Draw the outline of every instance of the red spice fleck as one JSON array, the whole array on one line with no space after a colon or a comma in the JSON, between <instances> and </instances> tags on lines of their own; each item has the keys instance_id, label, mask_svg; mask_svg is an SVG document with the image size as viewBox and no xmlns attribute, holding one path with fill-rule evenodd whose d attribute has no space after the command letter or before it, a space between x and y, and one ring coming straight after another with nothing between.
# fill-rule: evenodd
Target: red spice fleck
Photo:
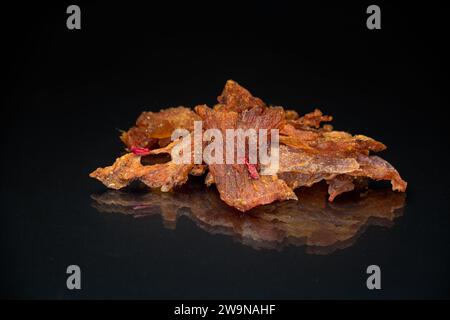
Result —
<instances>
[{"instance_id":1,"label":"red spice fleck","mask_svg":"<svg viewBox=\"0 0 450 320\"><path fill-rule=\"evenodd\" d=\"M131 152L135 154L135 155L144 156L150 154L150 150L148 148L140 147L133 146L132 148L131 146Z\"/></svg>"},{"instance_id":2,"label":"red spice fleck","mask_svg":"<svg viewBox=\"0 0 450 320\"><path fill-rule=\"evenodd\" d=\"M259 179L259 175L255 164L250 164L247 158L246 159L245 157L244 162L247 167L247 169L249 173L251 178L257 180L255 179Z\"/></svg>"}]
</instances>

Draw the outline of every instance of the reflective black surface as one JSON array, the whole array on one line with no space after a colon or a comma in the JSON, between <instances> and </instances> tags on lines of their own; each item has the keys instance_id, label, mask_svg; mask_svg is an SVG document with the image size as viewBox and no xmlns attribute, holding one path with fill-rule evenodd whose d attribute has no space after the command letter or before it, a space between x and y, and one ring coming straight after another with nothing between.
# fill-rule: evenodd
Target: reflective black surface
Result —
<instances>
[{"instance_id":1,"label":"reflective black surface","mask_svg":"<svg viewBox=\"0 0 450 320\"><path fill-rule=\"evenodd\" d=\"M378 34L365 29L366 5L324 5L238 7L214 8L164 8L96 3L81 5L83 20L79 33L65 29L66 5L11 8L5 18L10 31L5 36L8 85L3 96L2 120L1 239L1 296L11 298L368 298L449 298L450 235L447 113L449 100L444 85L448 75L444 70L443 37L437 6L407 7L382 6L383 25ZM185 190L175 195L109 194L100 183L88 178L89 171L112 162L123 150L117 131L131 126L141 111L179 105L212 104L227 79L234 79L268 102L306 112L318 107L335 118L334 125L339 130L365 134L385 143L389 149L380 155L394 165L408 183L406 198L376 185L365 199L379 199L368 204L353 194L331 205L324 202L320 190L302 201L273 205L250 217L226 216L213 190ZM66 268L73 263L82 269L82 291L66 290ZM366 266L378 264L382 272L382 290L371 291L366 288ZM129 210L129 203L146 201L147 197L158 203L158 208ZM306 225L320 231L324 220L329 222L328 234L312 237L304 236ZM336 242L336 227L351 220L357 224ZM365 217L387 214L388 227L376 225L380 220ZM293 227L286 219L293 216L303 220ZM117 207L115 202L123 199L126 205ZM210 211L202 211L206 202Z\"/></svg>"}]
</instances>

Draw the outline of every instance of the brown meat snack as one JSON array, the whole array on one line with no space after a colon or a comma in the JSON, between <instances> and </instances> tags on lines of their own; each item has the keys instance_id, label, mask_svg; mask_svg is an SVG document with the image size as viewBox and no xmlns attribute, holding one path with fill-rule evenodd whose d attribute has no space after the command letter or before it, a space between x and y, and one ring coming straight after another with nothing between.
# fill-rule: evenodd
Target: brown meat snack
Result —
<instances>
[{"instance_id":1,"label":"brown meat snack","mask_svg":"<svg viewBox=\"0 0 450 320\"><path fill-rule=\"evenodd\" d=\"M139 180L151 188L161 188L161 191L166 192L172 190L175 186L183 184L188 180L188 174L194 166L193 164L178 165L170 161L162 164L146 165L141 165L141 156L129 153L117 159L113 165L103 168L99 168L90 174L90 177L98 179L108 187L112 189L120 189L126 186L135 180Z\"/></svg>"},{"instance_id":2,"label":"brown meat snack","mask_svg":"<svg viewBox=\"0 0 450 320\"><path fill-rule=\"evenodd\" d=\"M158 112L143 112L136 121L136 125L122 134L121 138L129 150L139 152L129 153L117 159L112 166L97 169L89 175L99 180L111 189L120 189L137 180L152 188L160 188L164 193L188 181L189 174L199 176L208 172L205 182L207 186L215 186L225 203L244 212L256 207L278 201L297 199L294 188L309 187L323 180L328 184L329 201L333 201L339 194L360 188L361 182L369 179L391 181L393 190L405 192L407 185L393 166L379 157L369 153L383 151L387 147L380 142L363 135L354 135L341 131L333 131L333 127L328 124L321 126L322 122L332 121L332 116L325 115L317 109L300 117L295 110L285 110L281 107L268 106L234 81L228 80L217 104L212 108L201 104L193 109L182 107L165 109ZM145 165L145 158L160 154L168 154L180 141L170 142L172 132L176 129L187 129L193 135L194 121L202 120L203 130L217 129L225 135L226 129L278 129L280 133L280 165L277 173L272 175L262 175L258 173L267 167L260 163L251 164L247 161L243 164L178 164L171 160L165 163Z\"/></svg>"},{"instance_id":3,"label":"brown meat snack","mask_svg":"<svg viewBox=\"0 0 450 320\"><path fill-rule=\"evenodd\" d=\"M333 201L336 196L344 192L350 191L354 189L353 180L362 177L366 177L376 180L390 180L392 185L393 190L405 192L406 188L406 182L402 180L397 171L389 163L377 156L365 156L366 150L355 153L348 152L348 148L354 148L355 144L346 142L332 146L333 153L325 152L319 152L315 149L308 149L306 150L283 145L280 146L280 164L278 175L281 179L285 180L291 188L295 188L305 186L309 186L322 180L326 180L329 184L329 200ZM345 149L339 151L338 147L344 147Z\"/></svg>"}]
</instances>

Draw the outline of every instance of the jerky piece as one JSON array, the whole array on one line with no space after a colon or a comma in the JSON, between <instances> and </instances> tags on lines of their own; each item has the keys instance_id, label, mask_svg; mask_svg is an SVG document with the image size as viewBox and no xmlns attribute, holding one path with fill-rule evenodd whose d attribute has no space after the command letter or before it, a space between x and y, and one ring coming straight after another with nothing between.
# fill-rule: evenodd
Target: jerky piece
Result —
<instances>
[{"instance_id":1,"label":"jerky piece","mask_svg":"<svg viewBox=\"0 0 450 320\"><path fill-rule=\"evenodd\" d=\"M170 143L170 137L174 129L182 128L192 131L194 120L203 119L205 129L216 128L225 133L225 129L267 129L269 134L272 128L281 129L280 141L284 146L297 149L281 155L281 168L276 176L260 176L258 169L265 169L260 164L244 165L219 165L211 164L205 183L209 185L215 183L222 199L228 204L236 207L242 211L248 210L255 206L277 200L292 199L296 197L291 188L310 186L321 180L328 181L331 202L337 195L355 187L355 182L368 178L379 180L390 180L394 190L405 191L407 185L392 166L381 158L368 156L371 151L376 152L386 149L385 145L361 134L353 136L345 132L334 131L331 125L321 126L322 122L331 121L332 117L323 115L318 109L301 117L293 110L284 111L281 107L267 107L261 99L252 96L247 90L230 79L218 99L219 103L213 110L204 105L195 107L196 113L189 109L181 107L163 110L158 113L144 112L139 118L135 126L122 135L122 139L130 149L141 151L138 147L150 149L149 154L154 155L169 153L179 141ZM205 165L177 165L170 161L163 163L154 161L148 156L141 161L127 155L118 159L112 166L98 169L90 174L112 188L120 188L135 180L140 180L152 187L160 187L164 192L175 186L185 182L189 173L201 175L207 170ZM149 165L143 165L147 160L151 160ZM163 147L155 150L154 146ZM257 191L251 193L250 189Z\"/></svg>"},{"instance_id":2,"label":"jerky piece","mask_svg":"<svg viewBox=\"0 0 450 320\"><path fill-rule=\"evenodd\" d=\"M301 142L306 143L310 143L320 138L321 136L319 132L308 130L304 130L295 128L292 124L286 123L285 125L281 127L280 132L280 134L285 136L288 137L299 140Z\"/></svg>"},{"instance_id":3,"label":"jerky piece","mask_svg":"<svg viewBox=\"0 0 450 320\"><path fill-rule=\"evenodd\" d=\"M299 128L319 128L322 122L328 122L333 120L332 116L324 115L323 114L319 109L315 109L313 112L306 114L303 116L295 120L289 122L292 124L296 127Z\"/></svg>"},{"instance_id":4,"label":"jerky piece","mask_svg":"<svg viewBox=\"0 0 450 320\"><path fill-rule=\"evenodd\" d=\"M368 225L392 226L393 220L401 214L401 209L404 205L406 195L386 190L371 190L363 197L356 197L350 201L335 203L327 203L323 193L316 189L319 185L312 188L306 188L301 191L302 197L298 202L275 203L271 205L257 208L255 212L260 218L277 223L277 227L284 226L283 229L287 231L285 236L291 244L300 245L305 244L309 247L306 252L317 254L326 254L336 250L345 248L353 244ZM321 195L321 201L316 201L317 195Z\"/></svg>"},{"instance_id":5,"label":"jerky piece","mask_svg":"<svg viewBox=\"0 0 450 320\"><path fill-rule=\"evenodd\" d=\"M280 162L279 166L278 177L286 182L288 186L294 189L303 186L309 186L322 180L326 180L329 184L329 200L332 201L340 194L354 189L354 180L357 178L369 178L375 180L390 180L394 190L404 192L407 185L392 165L378 156L369 156L357 154L352 157L343 157L310 153L301 149L281 145L279 150L280 154Z\"/></svg>"},{"instance_id":6,"label":"jerky piece","mask_svg":"<svg viewBox=\"0 0 450 320\"><path fill-rule=\"evenodd\" d=\"M299 118L299 114L294 110L285 110L285 119L288 120L295 120Z\"/></svg>"},{"instance_id":7,"label":"jerky piece","mask_svg":"<svg viewBox=\"0 0 450 320\"><path fill-rule=\"evenodd\" d=\"M98 168L89 175L90 177L95 178L102 182L106 187L114 189L120 189L124 187L144 174L145 174L145 170L141 164L141 157L132 153L128 153L121 157L116 159L113 165L103 168Z\"/></svg>"},{"instance_id":8,"label":"jerky piece","mask_svg":"<svg viewBox=\"0 0 450 320\"><path fill-rule=\"evenodd\" d=\"M170 161L166 163L145 166L141 164L141 157L132 153L130 153L116 159L114 165L103 168L99 168L90 174L90 177L95 178L100 181L106 186L113 189L120 189L126 186L135 180L139 180L151 188L161 188L161 191L166 192L178 185L184 184L188 180L188 175L193 166L192 164L178 165Z\"/></svg>"},{"instance_id":9,"label":"jerky piece","mask_svg":"<svg viewBox=\"0 0 450 320\"><path fill-rule=\"evenodd\" d=\"M190 172L191 175L196 176L201 176L206 173L207 167L206 165L205 165L194 165Z\"/></svg>"},{"instance_id":10,"label":"jerky piece","mask_svg":"<svg viewBox=\"0 0 450 320\"><path fill-rule=\"evenodd\" d=\"M387 147L382 143L363 135L358 135L352 136L351 134L341 131L323 131L317 132L301 129L297 129L293 126L289 124L285 124L281 129L280 143L290 146L304 149L318 154L345 157L352 156L354 157L358 154L363 154L368 155L370 151L377 152L384 150Z\"/></svg>"},{"instance_id":11,"label":"jerky piece","mask_svg":"<svg viewBox=\"0 0 450 320\"><path fill-rule=\"evenodd\" d=\"M337 196L340 194L354 190L355 186L353 182L354 178L350 176L346 175L338 175L332 179L326 180L329 185L328 191L329 195L329 201L332 202L335 198Z\"/></svg>"},{"instance_id":12,"label":"jerky piece","mask_svg":"<svg viewBox=\"0 0 450 320\"><path fill-rule=\"evenodd\" d=\"M154 149L149 152L152 155L168 154L170 155L174 147L181 142L182 142L182 138L180 138L170 143L164 147L158 149ZM192 170L188 173L191 175L196 176L202 176L207 170L207 166L203 164L194 164L191 169ZM194 150L192 150L192 154L191 163L195 163L194 162L193 154ZM192 142L193 136L191 132L191 136L190 138Z\"/></svg>"},{"instance_id":13,"label":"jerky piece","mask_svg":"<svg viewBox=\"0 0 450 320\"><path fill-rule=\"evenodd\" d=\"M130 128L127 132L123 132L120 137L123 143L130 149L134 146L143 147L151 149L153 146L158 144L158 139L149 137L146 131L143 127L138 127L137 126Z\"/></svg>"},{"instance_id":14,"label":"jerky piece","mask_svg":"<svg viewBox=\"0 0 450 320\"><path fill-rule=\"evenodd\" d=\"M216 165L210 165L210 171L214 177L214 181L220 194L221 199L229 205L234 207L241 211L247 211L257 206L265 204L271 203L277 200L282 200L297 199L296 195L287 185L283 180L279 179L275 176L261 176L256 180L250 178L244 165Z\"/></svg>"},{"instance_id":15,"label":"jerky piece","mask_svg":"<svg viewBox=\"0 0 450 320\"><path fill-rule=\"evenodd\" d=\"M340 174L349 173L359 169L359 165L358 161L352 158L343 158L334 156L317 154L306 152L300 149L290 147L282 145L279 148L279 172L296 172L306 174Z\"/></svg>"},{"instance_id":16,"label":"jerky piece","mask_svg":"<svg viewBox=\"0 0 450 320\"><path fill-rule=\"evenodd\" d=\"M310 186L322 180L333 179L335 176L353 172L359 168L359 163L353 158L344 158L327 155L316 154L304 151L304 150L287 146L281 145L279 149L279 158L280 160L278 172L278 177L286 182L288 186L294 189L303 186Z\"/></svg>"},{"instance_id":17,"label":"jerky piece","mask_svg":"<svg viewBox=\"0 0 450 320\"><path fill-rule=\"evenodd\" d=\"M334 177L326 178L325 179L329 186L328 189L329 196L328 201L333 202L336 197L341 194L347 192L354 190L362 190L368 188L368 177L363 176L359 177L351 176L346 174L344 175L339 175Z\"/></svg>"},{"instance_id":18,"label":"jerky piece","mask_svg":"<svg viewBox=\"0 0 450 320\"><path fill-rule=\"evenodd\" d=\"M241 112L245 110L250 109L254 107L265 107L265 103L260 99L256 97L253 97L251 93L233 80L228 80L223 91L221 95L217 98L220 105L217 106L217 109L221 109L225 111L230 111Z\"/></svg>"},{"instance_id":19,"label":"jerky piece","mask_svg":"<svg viewBox=\"0 0 450 320\"><path fill-rule=\"evenodd\" d=\"M175 146L183 140L180 139L176 139L178 140L173 141L167 145L161 148L150 150L150 154L156 155L157 154L171 154L171 152L174 146Z\"/></svg>"},{"instance_id":20,"label":"jerky piece","mask_svg":"<svg viewBox=\"0 0 450 320\"><path fill-rule=\"evenodd\" d=\"M383 159L377 156L367 156L361 155L356 158L361 168L349 174L356 177L366 177L370 178L374 180L390 180L393 190L398 191L405 192L407 187L407 183L401 178L397 170L389 163Z\"/></svg>"},{"instance_id":21,"label":"jerky piece","mask_svg":"<svg viewBox=\"0 0 450 320\"><path fill-rule=\"evenodd\" d=\"M320 173L315 173L311 174L295 172L281 172L277 175L281 180L285 181L288 186L292 189L296 189L300 187L310 187L319 182L326 179L331 179L335 176L334 174Z\"/></svg>"},{"instance_id":22,"label":"jerky piece","mask_svg":"<svg viewBox=\"0 0 450 320\"><path fill-rule=\"evenodd\" d=\"M136 125L121 135L121 140L126 144L128 148L135 146L151 148L159 141L165 142L158 146L162 146L166 143L169 143L173 131L178 128L192 131L194 126L194 121L199 120L199 116L189 108L181 107L172 108L164 109L158 112L143 112L136 121Z\"/></svg>"},{"instance_id":23,"label":"jerky piece","mask_svg":"<svg viewBox=\"0 0 450 320\"><path fill-rule=\"evenodd\" d=\"M224 164L209 164L210 173L223 201L241 211L246 211L259 205L266 204L279 200L297 199L295 193L287 186L285 182L279 179L275 176L260 176L259 179L252 179L245 164L236 164L232 165ZM215 128L221 130L224 135L227 129L241 129L252 128L256 130L264 128L266 129L277 128L281 123L284 117L282 108L266 108L256 107L239 114L233 111L226 111L222 109L218 109L212 110L204 106L195 108L204 121L204 125L205 129Z\"/></svg>"},{"instance_id":24,"label":"jerky piece","mask_svg":"<svg viewBox=\"0 0 450 320\"><path fill-rule=\"evenodd\" d=\"M259 129L267 129L269 135L271 129L280 129L284 123L284 111L282 107L274 107L264 108L259 106L248 110L243 111L238 119L237 128L245 130L250 129L255 129L257 133Z\"/></svg>"},{"instance_id":25,"label":"jerky piece","mask_svg":"<svg viewBox=\"0 0 450 320\"><path fill-rule=\"evenodd\" d=\"M235 111L227 111L221 108L212 109L205 105L200 105L195 107L195 110L203 121L203 126L204 130L213 128L222 130L224 138L226 129L244 129L242 130L252 129L256 130L257 133L259 129L267 129L269 135L270 133L270 129L281 129L284 124L284 111L282 107L267 107L269 108L257 107L243 111L239 113Z\"/></svg>"}]
</instances>

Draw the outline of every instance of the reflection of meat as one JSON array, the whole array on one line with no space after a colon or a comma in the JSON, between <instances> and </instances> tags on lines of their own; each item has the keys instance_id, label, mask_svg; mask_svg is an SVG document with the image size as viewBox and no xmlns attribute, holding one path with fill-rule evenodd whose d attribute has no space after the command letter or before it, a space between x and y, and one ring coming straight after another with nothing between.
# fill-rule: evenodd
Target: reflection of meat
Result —
<instances>
[{"instance_id":1,"label":"reflection of meat","mask_svg":"<svg viewBox=\"0 0 450 320\"><path fill-rule=\"evenodd\" d=\"M205 105L199 105L193 110L182 107L165 109L158 112L145 112L141 114L134 127L122 134L121 138L130 151L145 147L145 154L155 155L169 153L182 139L170 143L171 134L174 130L180 128L188 130L192 138L194 121L203 120L203 129L218 129L224 137L227 129L257 130L265 128L269 134L272 128L280 131L280 166L276 173L259 161L255 163L247 163L248 149L244 150L244 164L176 164L169 159L166 163L148 164L148 157L141 158L131 153L121 157L111 166L95 170L90 176L99 180L110 188L117 189L124 187L134 180L139 180L151 188L159 188L164 192L186 183L189 174L198 176L208 172L205 182L207 186L215 184L222 200L227 204L243 211L280 200L298 199L293 190L300 187L309 187L323 180L328 183L329 201L333 201L340 194L359 188L367 179L391 181L393 190L405 192L407 185L393 166L381 158L369 153L383 151L387 147L382 143L363 135L354 135L341 131L334 131L331 125L321 123L331 121L332 117L324 114L317 109L300 117L296 111L270 106L230 79L218 99L218 103L212 109ZM237 161L237 143L232 153ZM203 141L203 147L211 143ZM273 175L260 174L269 172Z\"/></svg>"},{"instance_id":2,"label":"reflection of meat","mask_svg":"<svg viewBox=\"0 0 450 320\"><path fill-rule=\"evenodd\" d=\"M351 245L368 225L391 226L395 217L401 213L397 210L404 206L405 195L388 190L370 190L361 195L353 194L348 198L332 203L326 201L326 185L318 184L311 188L299 188L299 202L280 202L256 208L246 214L242 214L224 204L213 190L205 191L200 183L189 183L178 192L161 194L152 192L139 194L120 191L110 191L100 195L93 195L94 205L99 211L127 214L138 217L161 214L167 227L175 228L177 217L183 215L189 217L200 227L210 233L230 235L247 245L257 248L266 248L279 249L288 245L306 245L309 253L324 254Z\"/></svg>"}]
</instances>

